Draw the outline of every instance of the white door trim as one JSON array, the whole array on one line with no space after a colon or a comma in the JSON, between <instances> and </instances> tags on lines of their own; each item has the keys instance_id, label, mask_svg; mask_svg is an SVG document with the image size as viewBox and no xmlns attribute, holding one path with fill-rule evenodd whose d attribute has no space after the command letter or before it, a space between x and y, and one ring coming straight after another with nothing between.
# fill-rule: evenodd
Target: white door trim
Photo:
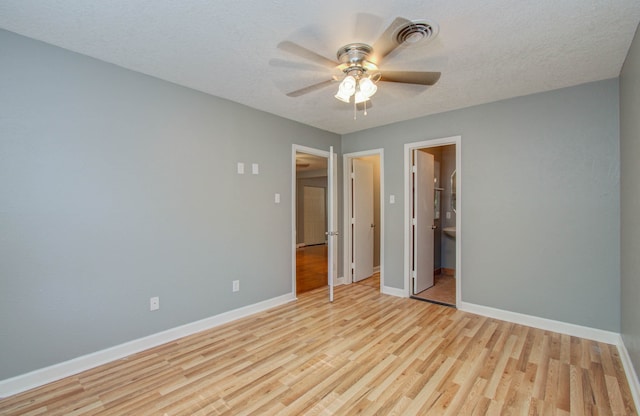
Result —
<instances>
[{"instance_id":1,"label":"white door trim","mask_svg":"<svg viewBox=\"0 0 640 416\"><path fill-rule=\"evenodd\" d=\"M404 205L405 209L404 224L404 296L407 297L411 296L411 234L410 230L411 212L411 156L414 149L434 147L456 144L456 194L457 192L456 204L456 305L461 304L461 297L463 282L463 275L461 266L462 252L461 248L462 232L462 199L461 136L452 136L450 137L433 139L418 142L408 143L404 144Z\"/></svg>"},{"instance_id":2,"label":"white door trim","mask_svg":"<svg viewBox=\"0 0 640 416\"><path fill-rule=\"evenodd\" d=\"M380 170L379 174L380 192L380 287L381 291L385 287L384 282L384 257L385 210L384 171L384 149L379 148L370 150L343 154L343 228L344 232L343 245L343 275L345 280L345 284L353 283L350 271L351 247L352 233L349 224L350 201L351 189L350 171L351 160L355 158L369 156L379 156Z\"/></svg>"},{"instance_id":3,"label":"white door trim","mask_svg":"<svg viewBox=\"0 0 640 416\"><path fill-rule=\"evenodd\" d=\"M291 187L291 244L292 280L292 295L296 297L296 241L297 219L296 211L297 195L297 185L296 181L297 177L296 170L296 152L304 153L327 158L328 159L330 154L329 151L293 144L292 147L292 164Z\"/></svg>"}]
</instances>

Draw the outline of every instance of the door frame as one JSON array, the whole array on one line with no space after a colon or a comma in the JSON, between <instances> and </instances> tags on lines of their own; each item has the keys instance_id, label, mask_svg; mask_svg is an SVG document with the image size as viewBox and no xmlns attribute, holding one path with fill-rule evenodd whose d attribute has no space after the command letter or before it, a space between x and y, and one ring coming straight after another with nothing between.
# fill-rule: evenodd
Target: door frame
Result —
<instances>
[{"instance_id":1,"label":"door frame","mask_svg":"<svg viewBox=\"0 0 640 416\"><path fill-rule=\"evenodd\" d=\"M292 198L291 199L291 229L292 281L292 295L297 298L296 289L296 251L297 245L296 241L297 231L297 212L296 207L298 195L297 190L296 153L304 153L326 158L328 160L330 153L329 151L293 144L292 147L292 168L291 191ZM328 171L329 167L327 169L327 178L329 173ZM328 187L326 192L329 192ZM327 209L331 209L329 206Z\"/></svg>"},{"instance_id":2,"label":"door frame","mask_svg":"<svg viewBox=\"0 0 640 416\"><path fill-rule=\"evenodd\" d=\"M351 211L351 196L352 188L350 175L352 159L369 156L379 156L379 173L380 197L380 283L380 292L385 287L384 282L384 240L385 224L384 173L384 149L379 148L370 150L343 154L343 228L344 232L343 247L343 276L345 285L353 283L350 271L351 259L351 251L353 235L351 231L349 214Z\"/></svg>"},{"instance_id":3,"label":"door frame","mask_svg":"<svg viewBox=\"0 0 640 416\"><path fill-rule=\"evenodd\" d=\"M411 199L412 189L411 185L412 155L413 150L427 148L443 146L452 144L456 146L456 241L456 306L460 305L461 299L463 280L462 267L462 252L461 248L462 230L462 171L461 160L462 143L461 136L450 136L452 137L438 138L418 142L408 143L404 144L404 205L405 209L404 222L404 297L411 297L411 283L412 237L410 228L411 220Z\"/></svg>"}]
</instances>

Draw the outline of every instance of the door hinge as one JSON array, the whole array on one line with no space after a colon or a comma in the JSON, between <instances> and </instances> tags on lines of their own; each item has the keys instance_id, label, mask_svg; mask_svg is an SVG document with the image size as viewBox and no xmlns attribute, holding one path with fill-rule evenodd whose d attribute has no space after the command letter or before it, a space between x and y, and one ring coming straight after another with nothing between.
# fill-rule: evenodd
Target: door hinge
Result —
<instances>
[{"instance_id":1,"label":"door hinge","mask_svg":"<svg viewBox=\"0 0 640 416\"><path fill-rule=\"evenodd\" d=\"M415 225L417 224L417 220L416 218L412 218L412 225L416 226Z\"/></svg>"},{"instance_id":2,"label":"door hinge","mask_svg":"<svg viewBox=\"0 0 640 416\"><path fill-rule=\"evenodd\" d=\"M412 280L413 278L414 280L417 278L417 274L415 270L414 269L411 273Z\"/></svg>"},{"instance_id":3,"label":"door hinge","mask_svg":"<svg viewBox=\"0 0 640 416\"><path fill-rule=\"evenodd\" d=\"M355 173L353 172L351 172L350 176L351 178L355 178Z\"/></svg>"},{"instance_id":4,"label":"door hinge","mask_svg":"<svg viewBox=\"0 0 640 416\"><path fill-rule=\"evenodd\" d=\"M417 166L415 165L413 165L411 169L411 172L415 173L416 171L417 173Z\"/></svg>"},{"instance_id":5,"label":"door hinge","mask_svg":"<svg viewBox=\"0 0 640 416\"><path fill-rule=\"evenodd\" d=\"M351 224L355 224L355 218L351 218Z\"/></svg>"}]
</instances>

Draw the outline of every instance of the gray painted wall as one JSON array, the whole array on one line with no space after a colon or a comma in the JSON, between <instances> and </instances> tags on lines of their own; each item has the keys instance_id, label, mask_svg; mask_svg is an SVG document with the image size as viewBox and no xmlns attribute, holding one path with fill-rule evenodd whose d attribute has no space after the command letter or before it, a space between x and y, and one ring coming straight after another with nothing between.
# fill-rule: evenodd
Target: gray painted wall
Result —
<instances>
[{"instance_id":1,"label":"gray painted wall","mask_svg":"<svg viewBox=\"0 0 640 416\"><path fill-rule=\"evenodd\" d=\"M632 360L636 372L640 373L640 285L640 217L640 162L640 119L638 115L640 111L640 30L637 31L621 73L620 82L620 121L621 129L620 133L621 173L621 254L621 331L624 342Z\"/></svg>"},{"instance_id":2,"label":"gray painted wall","mask_svg":"<svg viewBox=\"0 0 640 416\"><path fill-rule=\"evenodd\" d=\"M328 150L330 144L340 153L341 137L7 32L0 30L0 92L0 342L0 380L237 308L291 292L291 173L292 143ZM236 162L260 163L260 175L236 175ZM160 296L160 311L148 312L150 296ZM239 279L241 292L231 293L233 279ZM283 196L280 206L273 203L276 191Z\"/></svg>"},{"instance_id":3,"label":"gray painted wall","mask_svg":"<svg viewBox=\"0 0 640 416\"><path fill-rule=\"evenodd\" d=\"M343 136L343 152L352 152L384 147L385 185L385 284L403 289L404 198L403 193L404 143L462 135L462 177L463 193L458 200L462 203L461 235L462 241L462 299L467 302L612 331L620 330L619 193L619 141L618 80L612 79L463 109L403 122ZM388 204L390 194L396 195L396 204ZM368 117L376 117L373 109Z\"/></svg>"}]
</instances>

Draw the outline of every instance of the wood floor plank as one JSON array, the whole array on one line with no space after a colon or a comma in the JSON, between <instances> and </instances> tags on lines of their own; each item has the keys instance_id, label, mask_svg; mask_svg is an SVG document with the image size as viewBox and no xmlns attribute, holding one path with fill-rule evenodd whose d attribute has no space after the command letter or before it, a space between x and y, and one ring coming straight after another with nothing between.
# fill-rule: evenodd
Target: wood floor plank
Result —
<instances>
[{"instance_id":1,"label":"wood floor plank","mask_svg":"<svg viewBox=\"0 0 640 416\"><path fill-rule=\"evenodd\" d=\"M523 326L462 312L448 307L380 294L377 283L336 287L336 300L329 304L326 287L300 294L297 301L150 349L34 390L0 400L0 414L5 415L204 415L412 415L559 414L637 415L618 352L615 346Z\"/></svg>"}]
</instances>

